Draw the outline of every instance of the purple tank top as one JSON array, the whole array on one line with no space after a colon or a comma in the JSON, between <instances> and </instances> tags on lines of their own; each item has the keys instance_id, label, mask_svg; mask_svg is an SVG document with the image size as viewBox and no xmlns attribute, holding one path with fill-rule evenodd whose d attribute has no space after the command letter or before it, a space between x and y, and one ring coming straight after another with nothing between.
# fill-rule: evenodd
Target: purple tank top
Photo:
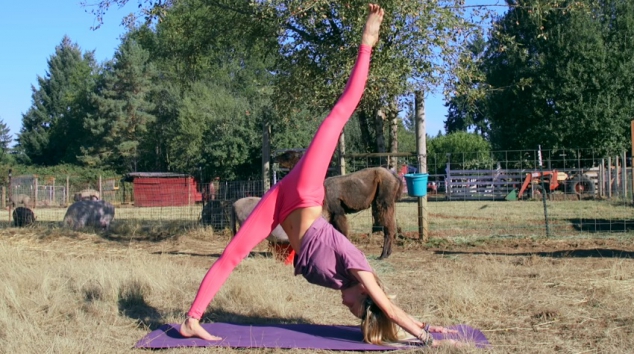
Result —
<instances>
[{"instance_id":1,"label":"purple tank top","mask_svg":"<svg viewBox=\"0 0 634 354\"><path fill-rule=\"evenodd\" d=\"M373 272L364 254L322 217L319 217L306 232L302 240L300 252L296 256L294 261L295 269L295 275L302 274L308 282L337 290L346 289L359 283L350 270L353 269Z\"/></svg>"}]
</instances>

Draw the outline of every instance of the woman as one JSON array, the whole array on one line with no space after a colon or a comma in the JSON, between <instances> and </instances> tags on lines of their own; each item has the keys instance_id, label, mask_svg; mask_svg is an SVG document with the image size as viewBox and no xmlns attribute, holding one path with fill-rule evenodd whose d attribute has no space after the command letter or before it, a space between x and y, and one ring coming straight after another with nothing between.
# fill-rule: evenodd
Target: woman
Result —
<instances>
[{"instance_id":1,"label":"woman","mask_svg":"<svg viewBox=\"0 0 634 354\"><path fill-rule=\"evenodd\" d=\"M297 254L295 261L295 274L302 274L309 282L342 291L343 302L354 315L362 319L365 340L372 343L397 340L395 324L430 346L433 340L429 332L451 332L444 328L429 326L414 320L389 300L363 254L321 216L324 197L324 181L329 163L336 147L341 132L361 99L368 75L371 51L379 37L379 30L385 11L377 4L369 4L369 12L363 32L358 57L344 92L329 115L323 121L305 154L291 172L266 193L227 246L223 253L206 274L180 331L184 337L199 337L206 340L218 340L222 339L207 332L199 323L203 313L219 289L239 262L247 256L251 250L267 236L276 225L281 224L289 239L291 245Z\"/></svg>"}]
</instances>

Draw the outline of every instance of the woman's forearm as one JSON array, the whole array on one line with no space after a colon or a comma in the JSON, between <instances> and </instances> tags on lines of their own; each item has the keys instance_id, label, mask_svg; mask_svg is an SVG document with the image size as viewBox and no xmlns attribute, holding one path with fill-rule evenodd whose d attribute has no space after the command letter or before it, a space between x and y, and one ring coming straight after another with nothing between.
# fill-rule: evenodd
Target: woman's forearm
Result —
<instances>
[{"instance_id":1,"label":"woman's forearm","mask_svg":"<svg viewBox=\"0 0 634 354\"><path fill-rule=\"evenodd\" d=\"M422 330L422 323L416 320L409 315L403 310L395 304L392 304L393 310L391 320L396 324L412 335L416 338L420 338ZM426 339L427 332L425 333L422 339Z\"/></svg>"}]
</instances>

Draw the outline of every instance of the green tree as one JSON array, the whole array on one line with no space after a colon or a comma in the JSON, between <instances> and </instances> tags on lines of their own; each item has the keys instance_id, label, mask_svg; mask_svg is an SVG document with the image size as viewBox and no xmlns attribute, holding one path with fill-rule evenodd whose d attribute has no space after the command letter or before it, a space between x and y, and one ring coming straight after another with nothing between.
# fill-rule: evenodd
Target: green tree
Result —
<instances>
[{"instance_id":1,"label":"green tree","mask_svg":"<svg viewBox=\"0 0 634 354\"><path fill-rule=\"evenodd\" d=\"M513 149L534 148L539 144L548 149L574 149L593 148L603 154L620 152L629 146L629 123L634 112L634 74L633 70L634 3L625 0L585 1L560 1L557 9L537 15L531 10L548 2L535 0L508 0L513 7L500 19L492 36L485 65L490 90L487 96L487 110L491 123L491 139L496 149Z\"/></svg>"},{"instance_id":2,"label":"green tree","mask_svg":"<svg viewBox=\"0 0 634 354\"><path fill-rule=\"evenodd\" d=\"M486 47L486 41L482 35L477 34L468 46L462 56L468 56L464 62L465 70L471 74L466 75L460 79L462 82L457 83L456 87L463 87L462 91L458 89L445 105L449 109L444 123L445 129L448 133L459 131L467 131L471 129L484 137L488 136L489 124L486 114L486 107L483 92L483 85L485 85L485 78L483 73L482 64Z\"/></svg>"},{"instance_id":3,"label":"green tree","mask_svg":"<svg viewBox=\"0 0 634 354\"><path fill-rule=\"evenodd\" d=\"M82 128L82 121L86 114L91 111L87 95L94 89L96 65L92 51L82 54L80 48L65 35L60 45L56 46L55 53L48 60L48 69L45 77L37 77L39 88L32 87L32 105L22 117L22 127L18 137L19 145L32 163L43 165L53 165L64 162L74 163L84 136Z\"/></svg>"},{"instance_id":4,"label":"green tree","mask_svg":"<svg viewBox=\"0 0 634 354\"><path fill-rule=\"evenodd\" d=\"M12 134L10 133L10 129L4 121L0 118L0 162L6 162L9 156L10 145L13 140Z\"/></svg>"},{"instance_id":5,"label":"green tree","mask_svg":"<svg viewBox=\"0 0 634 354\"><path fill-rule=\"evenodd\" d=\"M427 149L428 155L427 160L429 173L434 174L445 174L447 162L451 162L452 169L484 169L493 168L494 161L491 156L491 144L478 134L460 131L427 139Z\"/></svg>"},{"instance_id":6,"label":"green tree","mask_svg":"<svg viewBox=\"0 0 634 354\"><path fill-rule=\"evenodd\" d=\"M155 105L147 99L154 86L153 81L157 76L154 65L148 61L149 53L145 50L134 40L125 38L115 54L114 60L106 66L102 84L92 98L97 109L95 113L88 116L85 121L84 126L90 133L92 138L90 144L82 149L83 155L80 159L88 165L110 167L122 172L127 171L137 171L137 166L141 153L139 149L140 142L146 137L148 125L155 121L155 116L151 113Z\"/></svg>"},{"instance_id":7,"label":"green tree","mask_svg":"<svg viewBox=\"0 0 634 354\"><path fill-rule=\"evenodd\" d=\"M152 56L161 70L165 89L161 94L170 98L157 103L157 122L152 128L166 133L163 148L167 168L172 170L189 171L203 169L206 175L227 178L247 178L259 175L260 167L262 125L267 121L277 127L284 127L284 122L277 122L277 116L272 106L271 96L276 45L251 40L253 28L257 28L258 35L265 36L267 29L258 25L251 25L250 17L235 9L243 3L235 3L232 10L211 6L202 0L183 0L173 7L156 27L156 37L152 39L146 35L145 43L152 47ZM274 144L285 139L272 139ZM244 7L243 11L250 11L250 7ZM212 18L215 26L209 25Z\"/></svg>"},{"instance_id":8,"label":"green tree","mask_svg":"<svg viewBox=\"0 0 634 354\"><path fill-rule=\"evenodd\" d=\"M237 100L244 98L249 104L250 117L257 123L253 127L254 132L261 133L261 122L269 122L274 129L272 140L275 147L306 147L316 126L340 95L355 59L363 25L367 12L367 2L359 0L344 3L327 1L224 1L180 0L158 3L163 8L152 16L156 20L156 39L147 38L157 64L179 89L183 98L204 96L202 87L220 87L232 93ZM383 120L376 117L396 118L413 90L429 92L446 83L457 74L456 66L469 58L458 61L476 22L466 18L462 0L447 0L423 4L402 0L392 0L381 4L387 10L380 44L374 49L372 67L363 100L350 124L357 124L358 128L345 127L356 135L346 140L360 151L376 151L381 148L375 142L388 140L381 137L386 131L402 133L403 129L385 129ZM170 109L169 122L164 123L172 133L181 128L176 123L184 120L172 113L191 112L192 108ZM104 13L109 6L126 4L127 0L103 0L98 3L99 12ZM170 150L187 151L187 147L173 144L166 150L166 156L175 156ZM142 12L154 9L155 1L141 2ZM250 149L253 162L259 162L256 146ZM201 105L200 99L192 99L188 105ZM221 149L232 144L219 144L216 148ZM187 165L191 166L198 158L193 157ZM237 167L233 168L233 173L240 174ZM400 138L395 135L389 143ZM460 75L467 75L468 67ZM229 68L218 63L229 63Z\"/></svg>"},{"instance_id":9,"label":"green tree","mask_svg":"<svg viewBox=\"0 0 634 354\"><path fill-rule=\"evenodd\" d=\"M416 90L430 91L440 86L453 75L455 60L464 46L473 24L464 17L464 9L459 1L426 2L422 5L418 2L394 0L381 3L386 11L381 41L373 51L372 68L365 93L357 112L360 131L369 151L376 151L381 148L374 143L388 140L383 137L385 120L379 116L392 117L401 111L408 100L398 100ZM298 101L310 99L313 105L323 110L330 108L343 89L349 71L355 60L360 36L367 11L367 1L355 1L342 3L326 1L300 2L278 0L264 3L260 6L263 19L274 19L279 24L283 58L276 88L276 100L283 102L285 107L294 107Z\"/></svg>"},{"instance_id":10,"label":"green tree","mask_svg":"<svg viewBox=\"0 0 634 354\"><path fill-rule=\"evenodd\" d=\"M179 111L177 124L173 125L170 132L170 142L168 146L174 159L170 163L171 168L181 171L189 171L194 169L198 166L205 166L206 174L230 179L236 177L237 173L236 168L248 161L250 149L255 143L257 137L253 126L255 122L244 113L248 111L248 101L243 98L236 98L231 91L215 84L198 82L193 85L190 91L186 93Z\"/></svg>"}]
</instances>

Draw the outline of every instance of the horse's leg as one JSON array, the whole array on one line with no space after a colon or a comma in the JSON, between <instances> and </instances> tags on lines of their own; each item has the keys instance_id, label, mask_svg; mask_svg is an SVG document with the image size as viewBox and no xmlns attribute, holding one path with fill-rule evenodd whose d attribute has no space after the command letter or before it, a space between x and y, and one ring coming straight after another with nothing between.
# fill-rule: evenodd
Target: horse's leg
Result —
<instances>
[{"instance_id":1,"label":"horse's leg","mask_svg":"<svg viewBox=\"0 0 634 354\"><path fill-rule=\"evenodd\" d=\"M372 225L371 234L376 233L374 232L384 231L384 227L378 216L378 212L377 208L373 202L371 206L372 210Z\"/></svg>"},{"instance_id":2,"label":"horse's leg","mask_svg":"<svg viewBox=\"0 0 634 354\"><path fill-rule=\"evenodd\" d=\"M384 226L384 243L382 253L379 259L383 259L389 257L392 252L392 244L395 239L397 227L396 223L395 212L395 207L393 206L388 207L383 215L382 225Z\"/></svg>"},{"instance_id":3,"label":"horse's leg","mask_svg":"<svg viewBox=\"0 0 634 354\"><path fill-rule=\"evenodd\" d=\"M376 224L383 229L384 239L382 252L379 258L380 259L388 258L392 251L392 244L393 238L391 230L391 220L393 216L393 209L388 206L382 205L380 201L375 200L372 204L373 218Z\"/></svg>"},{"instance_id":4,"label":"horse's leg","mask_svg":"<svg viewBox=\"0 0 634 354\"><path fill-rule=\"evenodd\" d=\"M386 189L385 182L381 180L380 172L376 172L374 183L376 187L376 192L371 204L373 219L373 231L377 224L378 225L383 228L384 236L384 240L382 252L379 259L387 258L391 252L391 241L388 237L388 231L386 227L386 217L391 199L389 191Z\"/></svg>"},{"instance_id":5,"label":"horse's leg","mask_svg":"<svg viewBox=\"0 0 634 354\"><path fill-rule=\"evenodd\" d=\"M232 206L231 211L231 218L230 222L232 233L232 237L234 237L235 236L237 232L236 217L236 207L235 202Z\"/></svg>"},{"instance_id":6,"label":"horse's leg","mask_svg":"<svg viewBox=\"0 0 634 354\"><path fill-rule=\"evenodd\" d=\"M392 244L395 239L397 231L396 215L395 210L396 202L400 197L400 192L402 187L399 179L390 174L380 182L377 191L376 197L372 203L373 211L376 210L374 217L379 224L383 226L384 236L384 243L382 253L379 259L383 259L389 257L392 252ZM392 183L392 180L396 181L396 184Z\"/></svg>"},{"instance_id":7,"label":"horse's leg","mask_svg":"<svg viewBox=\"0 0 634 354\"><path fill-rule=\"evenodd\" d=\"M345 236L348 237L349 235L349 227L345 213L341 212L343 213L335 213L331 214L331 223L336 230L337 230Z\"/></svg>"},{"instance_id":8,"label":"horse's leg","mask_svg":"<svg viewBox=\"0 0 634 354\"><path fill-rule=\"evenodd\" d=\"M329 221L333 226L334 228L348 238L348 232L349 230L346 216L345 211L341 205L337 203L329 203L327 208L329 217Z\"/></svg>"}]
</instances>

